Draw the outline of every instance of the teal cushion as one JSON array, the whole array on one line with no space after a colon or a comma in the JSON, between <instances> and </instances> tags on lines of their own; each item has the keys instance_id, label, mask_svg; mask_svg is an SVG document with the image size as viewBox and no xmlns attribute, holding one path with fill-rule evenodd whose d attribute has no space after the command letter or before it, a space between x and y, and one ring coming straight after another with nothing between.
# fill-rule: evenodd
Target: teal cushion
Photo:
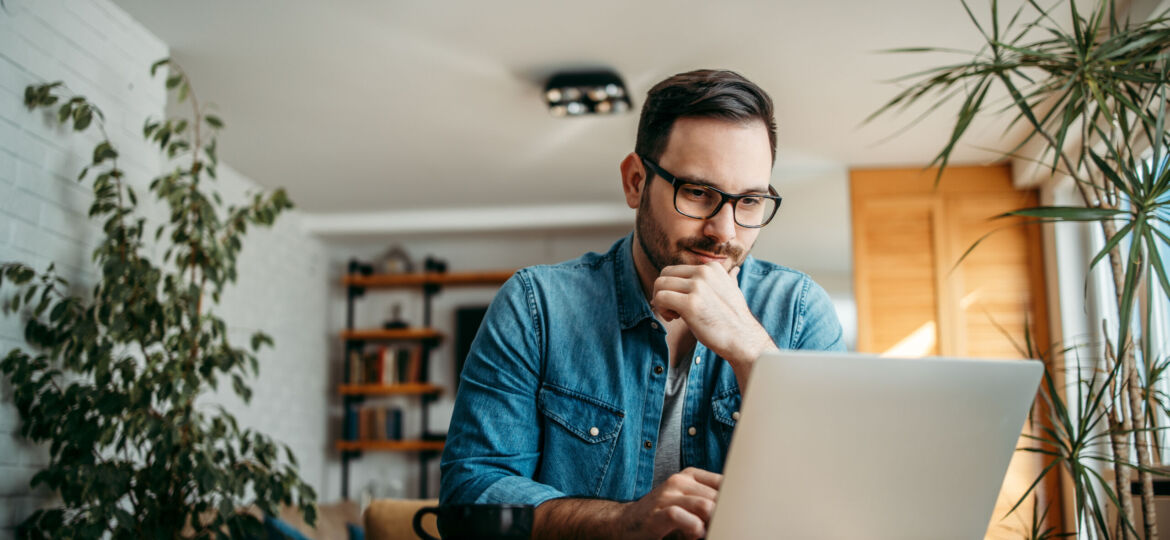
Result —
<instances>
[{"instance_id":1,"label":"teal cushion","mask_svg":"<svg viewBox=\"0 0 1170 540\"><path fill-rule=\"evenodd\" d=\"M281 519L270 516L265 516L265 529L269 540L311 540L294 527Z\"/></svg>"}]
</instances>

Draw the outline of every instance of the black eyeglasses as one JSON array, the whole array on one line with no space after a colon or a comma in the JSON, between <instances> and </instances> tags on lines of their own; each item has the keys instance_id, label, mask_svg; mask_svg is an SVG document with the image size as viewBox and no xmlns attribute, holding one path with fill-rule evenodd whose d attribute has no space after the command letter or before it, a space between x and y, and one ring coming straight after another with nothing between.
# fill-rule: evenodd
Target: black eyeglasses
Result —
<instances>
[{"instance_id":1,"label":"black eyeglasses","mask_svg":"<svg viewBox=\"0 0 1170 540\"><path fill-rule=\"evenodd\" d=\"M641 156L642 163L656 175L671 183L675 189L674 200L675 209L679 214L696 219L709 219L717 215L725 203L730 201L733 209L733 219L737 225L747 228L761 228L771 221L779 207L782 199L772 186L768 187L769 195L753 194L732 195L710 186L680 180L649 159Z\"/></svg>"}]
</instances>

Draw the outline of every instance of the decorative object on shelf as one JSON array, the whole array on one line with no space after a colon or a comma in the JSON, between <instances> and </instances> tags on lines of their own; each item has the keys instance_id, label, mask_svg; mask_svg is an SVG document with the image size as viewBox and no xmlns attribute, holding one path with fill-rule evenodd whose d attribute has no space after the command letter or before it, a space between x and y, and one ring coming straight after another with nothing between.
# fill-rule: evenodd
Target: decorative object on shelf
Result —
<instances>
[{"instance_id":1,"label":"decorative object on shelf","mask_svg":"<svg viewBox=\"0 0 1170 540\"><path fill-rule=\"evenodd\" d=\"M348 263L348 274L353 275L357 275L368 276L373 274L374 269L373 264L365 263L355 258L351 258Z\"/></svg>"},{"instance_id":2,"label":"decorative object on shelf","mask_svg":"<svg viewBox=\"0 0 1170 540\"><path fill-rule=\"evenodd\" d=\"M433 256L428 255L424 262L424 268L425 272L436 273L446 273L448 266L446 261Z\"/></svg>"},{"instance_id":3,"label":"decorative object on shelf","mask_svg":"<svg viewBox=\"0 0 1170 540\"><path fill-rule=\"evenodd\" d=\"M402 307L400 303L395 303L391 306L390 313L390 318L383 323L383 328L388 330L399 329L405 329L409 327L409 325L401 316Z\"/></svg>"},{"instance_id":4,"label":"decorative object on shelf","mask_svg":"<svg viewBox=\"0 0 1170 540\"><path fill-rule=\"evenodd\" d=\"M382 272L388 274L401 274L414 272L414 264L403 247L399 245L394 245L382 256Z\"/></svg>"},{"instance_id":5,"label":"decorative object on shelf","mask_svg":"<svg viewBox=\"0 0 1170 540\"><path fill-rule=\"evenodd\" d=\"M235 418L222 407L198 406L202 397L228 377L235 393L246 403L253 397L248 379L259 373L257 353L273 339L259 331L250 336L250 348L238 347L229 340L229 324L215 313L222 291L236 280L241 242L248 227L268 227L292 205L283 190L253 194L244 206L226 206L212 187L217 174L216 135L223 122L199 105L185 72L167 59L153 64L151 74L166 66L166 87L177 93L177 103L190 103L192 117L147 120L143 135L178 165L148 184L157 205L143 208L107 132L106 117L86 98L70 94L60 82L26 87L24 98L28 109L45 113L45 120L81 132L96 126L98 144L78 180L93 178L93 199L89 213L95 224L97 246L92 255L97 278L82 295L50 266L42 275L22 263L0 263L0 278L20 288L5 310L28 316L24 335L28 345L12 349L0 363L21 420L21 436L47 449L48 463L31 478L31 487L52 489L58 496L52 506L36 511L18 527L18 537L95 538L264 536L263 521L239 508L255 506L267 514L278 515L282 503L297 505L308 523L316 523L316 494L299 476L291 449L260 433L239 427Z\"/></svg>"},{"instance_id":6,"label":"decorative object on shelf","mask_svg":"<svg viewBox=\"0 0 1170 540\"><path fill-rule=\"evenodd\" d=\"M1075 489L1075 522L1086 529L1067 533L1102 538L1155 537L1154 475L1166 476L1165 416L1170 400L1164 391L1168 362L1165 346L1154 341L1159 333L1156 305L1170 298L1170 281L1163 257L1170 253L1166 224L1170 203L1170 124L1166 124L1170 78L1170 21L1167 10L1135 23L1124 10L1135 3L1101 0L1085 10L1072 1L1054 17L1055 5L1040 9L1036 2L1024 2L1004 26L992 1L990 19L983 23L967 11L986 43L967 60L920 72L897 96L870 117L919 104L934 110L954 96L964 99L951 134L933 163L945 168L965 131L998 113L1012 111L1014 124L1027 127L1027 139L1002 154L1009 158L1031 141L1040 147L1034 160L1043 173L1071 177L1081 205L1032 207L1007 213L1045 223L1085 223L1100 232L1103 244L1088 263L1090 269L1107 260L1108 293L1085 299L1085 313L1118 313L1087 324L1102 331L1084 339L1070 336L1067 343L1026 343L1028 357L1043 358L1048 368L1040 394L1048 422L1025 450L1051 459L1016 507L1020 506L1047 474L1056 474ZM899 52L955 53L949 48L911 48ZM1132 502L1131 492L1141 497L1141 524Z\"/></svg>"},{"instance_id":7,"label":"decorative object on shelf","mask_svg":"<svg viewBox=\"0 0 1170 540\"><path fill-rule=\"evenodd\" d=\"M554 74L545 85L544 95L551 115L560 117L596 114L618 114L631 110L631 103L624 83L619 75L611 70L597 70L593 71L565 72Z\"/></svg>"}]
</instances>

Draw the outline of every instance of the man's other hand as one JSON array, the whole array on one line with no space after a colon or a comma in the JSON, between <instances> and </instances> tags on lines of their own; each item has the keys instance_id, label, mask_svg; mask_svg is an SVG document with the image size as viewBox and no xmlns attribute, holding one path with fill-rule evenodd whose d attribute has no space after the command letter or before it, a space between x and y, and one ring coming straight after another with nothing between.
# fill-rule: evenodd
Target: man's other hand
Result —
<instances>
[{"instance_id":1,"label":"man's other hand","mask_svg":"<svg viewBox=\"0 0 1170 540\"><path fill-rule=\"evenodd\" d=\"M695 468L688 468L671 476L652 491L640 499L623 505L621 516L622 538L659 539L666 537L675 538L697 539L705 537L723 475Z\"/></svg>"}]
</instances>

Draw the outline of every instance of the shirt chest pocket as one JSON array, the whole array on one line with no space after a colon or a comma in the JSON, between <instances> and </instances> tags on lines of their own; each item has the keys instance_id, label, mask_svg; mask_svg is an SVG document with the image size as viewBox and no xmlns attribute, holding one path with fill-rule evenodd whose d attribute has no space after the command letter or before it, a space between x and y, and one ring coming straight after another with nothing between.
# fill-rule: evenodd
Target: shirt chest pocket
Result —
<instances>
[{"instance_id":1,"label":"shirt chest pocket","mask_svg":"<svg viewBox=\"0 0 1170 540\"><path fill-rule=\"evenodd\" d=\"M725 455L730 443L734 430L739 418L739 410L741 403L741 394L735 389L723 391L712 399L712 413L714 429L720 445L721 454Z\"/></svg>"},{"instance_id":2,"label":"shirt chest pocket","mask_svg":"<svg viewBox=\"0 0 1170 540\"><path fill-rule=\"evenodd\" d=\"M541 482L554 486L572 496L598 496L614 453L624 418L623 410L593 398L546 382L541 388L538 397L538 409L545 419L544 446L539 476ZM588 486L587 492L580 493L581 486Z\"/></svg>"}]
</instances>

